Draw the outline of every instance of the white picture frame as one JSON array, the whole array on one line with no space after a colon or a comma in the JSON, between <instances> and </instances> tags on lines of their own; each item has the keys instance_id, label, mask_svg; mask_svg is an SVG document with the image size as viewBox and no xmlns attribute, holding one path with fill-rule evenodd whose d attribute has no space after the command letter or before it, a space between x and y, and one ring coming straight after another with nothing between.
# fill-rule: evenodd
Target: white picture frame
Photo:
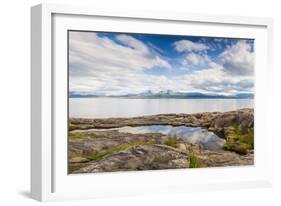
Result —
<instances>
[{"instance_id":1,"label":"white picture frame","mask_svg":"<svg viewBox=\"0 0 281 206\"><path fill-rule=\"evenodd\" d=\"M272 102L270 92L272 88L271 80L273 76L273 19L266 18L192 14L171 12L167 13L113 9L51 4L41 4L31 8L31 65L32 81L31 120L32 124L31 135L31 197L37 200L44 201L79 199L132 195L197 191L202 191L234 189L253 187L267 187L273 185L273 137L269 130L267 118L267 108L270 108ZM211 168L192 170L179 169L171 170L109 173L105 174L77 175L69 176L65 167L67 154L65 142L66 126L65 121L67 117L66 109L67 87L66 65L67 59L66 40L66 31L69 29L142 32L146 33L186 34L185 25L193 26L193 30L188 33L195 35L257 38L256 70L255 119L255 134L258 138L255 142L255 165L248 167ZM159 25L158 30L153 29L155 24ZM168 23L172 30L167 30Z\"/></svg>"}]
</instances>

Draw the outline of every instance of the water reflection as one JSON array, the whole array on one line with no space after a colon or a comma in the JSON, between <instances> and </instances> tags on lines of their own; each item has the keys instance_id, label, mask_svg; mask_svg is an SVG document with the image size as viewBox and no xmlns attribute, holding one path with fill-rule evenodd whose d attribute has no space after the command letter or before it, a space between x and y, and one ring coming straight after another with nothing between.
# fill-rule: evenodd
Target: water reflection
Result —
<instances>
[{"instance_id":1,"label":"water reflection","mask_svg":"<svg viewBox=\"0 0 281 206\"><path fill-rule=\"evenodd\" d=\"M151 126L127 127L118 128L119 133L120 132L124 132L136 134L149 133L160 133L164 134L168 136L172 136L176 135L177 137L182 139L187 142L197 144L201 144L205 149L218 151L222 149L222 145L224 144L225 140L222 139L217 136L213 133L199 127L195 127L179 126L176 127L168 125L153 125Z\"/></svg>"},{"instance_id":2,"label":"water reflection","mask_svg":"<svg viewBox=\"0 0 281 206\"><path fill-rule=\"evenodd\" d=\"M199 127L176 126L164 125L153 125L149 126L142 126L132 127L128 126L124 127L108 129L98 129L80 130L76 130L72 132L94 131L101 131L116 130L122 133L140 134L149 133L161 133L168 136L168 137L176 135L178 139L179 138L180 138L189 143L198 144L203 145L204 149L216 151L220 151L222 150L222 146L225 142L226 141L222 139L217 136L213 133Z\"/></svg>"}]
</instances>

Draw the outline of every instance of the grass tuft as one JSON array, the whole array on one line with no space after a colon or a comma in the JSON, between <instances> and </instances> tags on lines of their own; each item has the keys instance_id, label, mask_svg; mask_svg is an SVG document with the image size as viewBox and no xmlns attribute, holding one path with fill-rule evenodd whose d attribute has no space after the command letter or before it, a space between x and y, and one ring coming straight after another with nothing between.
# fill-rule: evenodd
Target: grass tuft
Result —
<instances>
[{"instance_id":1,"label":"grass tuft","mask_svg":"<svg viewBox=\"0 0 281 206\"><path fill-rule=\"evenodd\" d=\"M176 136L172 136L174 137L169 137L164 143L164 144L169 146L174 147L176 148L177 138Z\"/></svg>"},{"instance_id":2,"label":"grass tuft","mask_svg":"<svg viewBox=\"0 0 281 206\"><path fill-rule=\"evenodd\" d=\"M199 160L196 155L192 153L189 157L190 165L189 167L192 168L200 168L201 166L201 164Z\"/></svg>"}]
</instances>

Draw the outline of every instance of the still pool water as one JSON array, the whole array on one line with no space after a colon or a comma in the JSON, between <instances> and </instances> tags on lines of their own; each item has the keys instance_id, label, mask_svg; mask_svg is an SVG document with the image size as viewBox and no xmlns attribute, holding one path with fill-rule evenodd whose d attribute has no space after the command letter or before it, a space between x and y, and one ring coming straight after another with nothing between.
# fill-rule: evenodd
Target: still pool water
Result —
<instances>
[{"instance_id":1,"label":"still pool water","mask_svg":"<svg viewBox=\"0 0 281 206\"><path fill-rule=\"evenodd\" d=\"M99 131L116 130L122 133L142 134L147 133L161 133L170 137L175 135L178 138L180 138L189 143L198 144L202 145L205 149L209 150L218 151L222 150L222 145L226 142L213 133L199 127L176 126L164 125L152 125L148 126L142 126L132 127L128 126L124 127L108 129L99 129L79 130L75 130L75 132L92 131Z\"/></svg>"}]
</instances>

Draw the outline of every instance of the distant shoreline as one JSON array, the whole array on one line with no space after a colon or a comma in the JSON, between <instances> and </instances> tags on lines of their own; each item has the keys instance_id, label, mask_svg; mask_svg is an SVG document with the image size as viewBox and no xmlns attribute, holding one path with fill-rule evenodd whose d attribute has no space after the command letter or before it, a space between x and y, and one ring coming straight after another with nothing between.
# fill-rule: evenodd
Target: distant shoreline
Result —
<instances>
[{"instance_id":1,"label":"distant shoreline","mask_svg":"<svg viewBox=\"0 0 281 206\"><path fill-rule=\"evenodd\" d=\"M72 98L88 98L86 97L94 98L98 97L111 98L128 98L153 99L164 98L164 99L168 98L183 99L217 99L221 98L222 99L245 99L254 98L254 93L249 92L244 93L230 94L208 93L194 92L175 92L170 90L157 92L156 93L149 90L149 91L141 93L121 94L112 95L106 94L93 94L76 92L70 91L69 93L69 97Z\"/></svg>"},{"instance_id":2,"label":"distant shoreline","mask_svg":"<svg viewBox=\"0 0 281 206\"><path fill-rule=\"evenodd\" d=\"M245 100L249 99L253 100L255 98L253 97L244 98L240 97L123 97L105 96L73 96L68 97L71 99L76 99L83 98L87 99L88 98L104 98L125 99L245 99Z\"/></svg>"}]
</instances>

